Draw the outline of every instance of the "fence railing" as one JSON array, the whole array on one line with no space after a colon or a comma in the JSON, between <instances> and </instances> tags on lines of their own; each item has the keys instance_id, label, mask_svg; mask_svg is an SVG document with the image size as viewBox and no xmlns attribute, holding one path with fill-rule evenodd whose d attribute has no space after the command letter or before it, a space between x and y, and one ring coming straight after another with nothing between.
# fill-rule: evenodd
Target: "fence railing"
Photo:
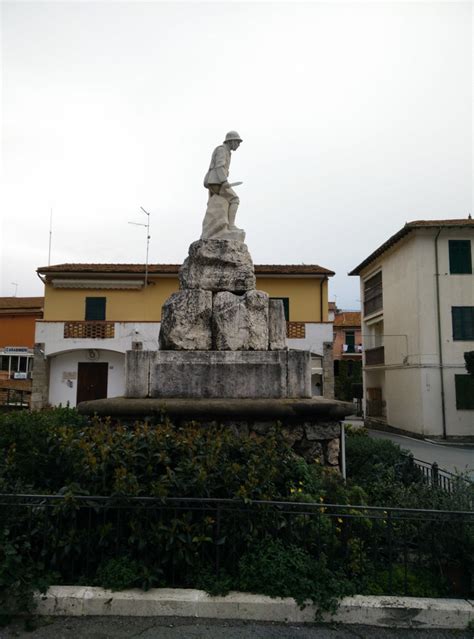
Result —
<instances>
[{"instance_id":1,"label":"fence railing","mask_svg":"<svg viewBox=\"0 0 474 639\"><path fill-rule=\"evenodd\" d=\"M439 468L439 467L437 462L431 463L414 458L412 455L408 455L412 462L422 473L423 481L431 486L437 487L449 493L454 493L462 483L468 485L473 483L466 477L461 476Z\"/></svg>"},{"instance_id":2,"label":"fence railing","mask_svg":"<svg viewBox=\"0 0 474 639\"><path fill-rule=\"evenodd\" d=\"M259 543L265 543L270 539L301 548L315 559L324 558L330 568L348 574L360 584L377 584L378 594L421 594L412 586L416 579L431 583L441 583L446 596L472 596L474 583L474 512L406 509L285 501L261 501L247 502L225 499L173 498L2 494L0 498L0 530L27 538L29 555L41 561L46 571L56 571L62 584L91 583L104 560L126 556L143 563L160 576L160 583L170 586L191 586L195 583L196 566L205 566L216 574L223 570L228 574L236 574L241 557Z\"/></svg>"}]
</instances>

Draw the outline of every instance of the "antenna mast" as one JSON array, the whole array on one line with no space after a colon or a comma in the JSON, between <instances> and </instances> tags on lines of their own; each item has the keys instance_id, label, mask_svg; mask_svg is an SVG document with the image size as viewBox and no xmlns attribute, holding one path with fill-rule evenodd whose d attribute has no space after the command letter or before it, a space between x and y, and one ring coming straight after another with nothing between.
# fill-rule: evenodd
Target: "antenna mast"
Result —
<instances>
[{"instance_id":1,"label":"antenna mast","mask_svg":"<svg viewBox=\"0 0 474 639\"><path fill-rule=\"evenodd\" d=\"M131 222L127 222L130 224L144 227L147 229L146 248L146 253L145 274L145 286L149 285L148 284L148 270L149 248L149 244L151 236L150 235L150 213L145 210L141 205L140 208L147 216L147 222L146 224Z\"/></svg>"},{"instance_id":2,"label":"antenna mast","mask_svg":"<svg viewBox=\"0 0 474 639\"><path fill-rule=\"evenodd\" d=\"M48 266L50 266L51 256L52 233L52 207L50 210L50 220L49 239L48 259Z\"/></svg>"}]
</instances>

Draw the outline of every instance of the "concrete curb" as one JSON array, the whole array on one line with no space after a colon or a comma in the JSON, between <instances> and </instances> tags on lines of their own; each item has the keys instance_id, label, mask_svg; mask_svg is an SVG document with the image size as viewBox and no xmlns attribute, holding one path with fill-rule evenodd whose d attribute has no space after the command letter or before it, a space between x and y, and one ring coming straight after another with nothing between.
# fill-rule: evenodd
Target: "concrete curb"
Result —
<instances>
[{"instance_id":1,"label":"concrete curb","mask_svg":"<svg viewBox=\"0 0 474 639\"><path fill-rule=\"evenodd\" d=\"M161 617L172 616L236 620L305 623L315 622L316 606L310 605L301 610L292 598L275 598L238 592L233 592L221 597L211 597L201 590L185 589L153 589L149 591L131 590L117 592L94 587L52 586L45 595L36 594L37 614L52 616L118 616ZM465 629L470 621L474 621L474 601L458 599L438 599L388 596L357 596L343 598L335 615L325 614L322 621L328 622L402 628L430 628Z\"/></svg>"}]
</instances>

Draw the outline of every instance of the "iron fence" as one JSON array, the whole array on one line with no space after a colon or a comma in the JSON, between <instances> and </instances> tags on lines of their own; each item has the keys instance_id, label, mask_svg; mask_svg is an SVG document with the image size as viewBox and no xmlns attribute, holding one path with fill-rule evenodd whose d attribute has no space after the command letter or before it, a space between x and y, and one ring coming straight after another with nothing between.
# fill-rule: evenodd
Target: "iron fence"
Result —
<instances>
[{"instance_id":1,"label":"iron fence","mask_svg":"<svg viewBox=\"0 0 474 639\"><path fill-rule=\"evenodd\" d=\"M217 576L222 571L230 575L238 574L241 557L256 545L278 539L287 547L300 547L314 559L323 558L335 572L344 573L361 586L359 590L379 594L421 594L431 595L430 584L447 596L472 596L474 568L474 512L406 509L285 501L242 501L223 499L130 497L120 496L35 495L2 494L0 498L0 531L12 538L26 540L30 558L42 562L45 571L57 573L56 582L64 584L93 584L98 568L109 559L127 556L140 562L157 577L156 585L187 587L196 586L196 573L205 567Z\"/></svg>"}]
</instances>

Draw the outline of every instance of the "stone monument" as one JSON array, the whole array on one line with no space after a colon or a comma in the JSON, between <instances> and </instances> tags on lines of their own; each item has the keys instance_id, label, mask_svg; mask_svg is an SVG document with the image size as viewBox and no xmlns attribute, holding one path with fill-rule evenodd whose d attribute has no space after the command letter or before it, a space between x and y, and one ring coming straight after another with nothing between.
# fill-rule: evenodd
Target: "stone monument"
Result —
<instances>
[{"instance_id":1,"label":"stone monument","mask_svg":"<svg viewBox=\"0 0 474 639\"><path fill-rule=\"evenodd\" d=\"M166 410L174 421L220 421L240 433L262 435L279 420L294 450L309 459L317 458L331 466L339 465L339 419L351 412L352 405L311 397L311 356L309 351L287 349L283 301L270 299L266 292L257 290L253 263L244 239L246 232L234 226L239 200L228 179L231 154L243 142L236 131L230 131L222 144L214 150L204 184L209 193L201 238L190 245L188 255L179 271L180 290L172 294L163 304L158 351L131 350L126 352L126 397L81 403L79 411L126 416L149 416Z\"/></svg>"}]
</instances>

